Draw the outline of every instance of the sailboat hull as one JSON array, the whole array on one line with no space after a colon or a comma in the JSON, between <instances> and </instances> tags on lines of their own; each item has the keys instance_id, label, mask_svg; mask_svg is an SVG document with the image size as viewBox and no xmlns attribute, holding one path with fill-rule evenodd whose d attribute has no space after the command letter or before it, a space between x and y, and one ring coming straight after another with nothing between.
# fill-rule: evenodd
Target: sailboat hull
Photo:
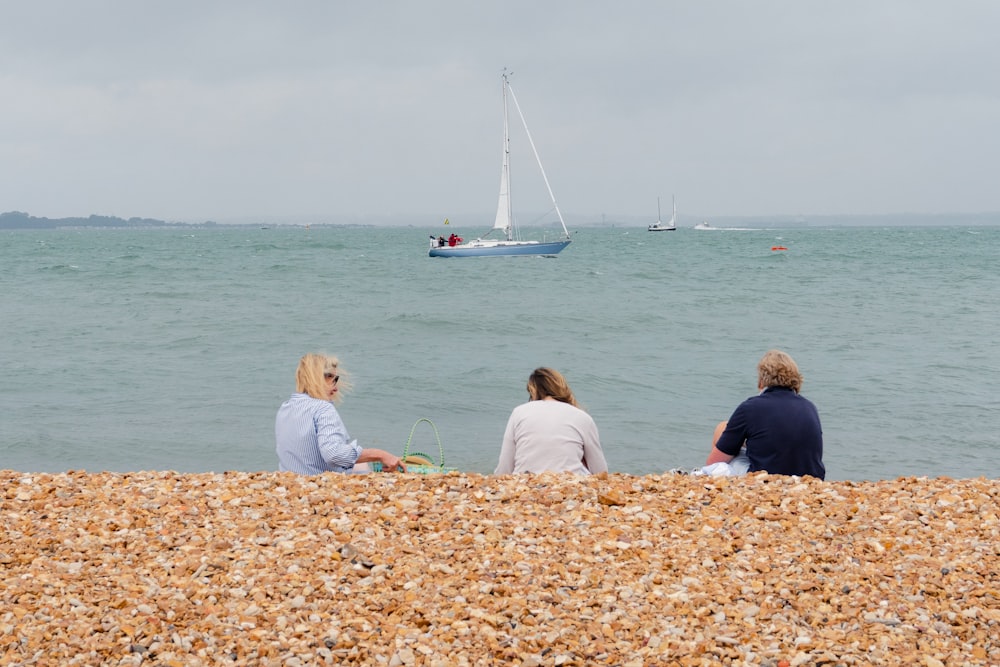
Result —
<instances>
[{"instance_id":1,"label":"sailboat hull","mask_svg":"<svg viewBox=\"0 0 1000 667\"><path fill-rule=\"evenodd\" d=\"M561 251L570 244L570 240L551 242L523 241L499 241L478 240L454 246L431 247L428 254L431 257L479 257L492 256L555 255Z\"/></svg>"}]
</instances>

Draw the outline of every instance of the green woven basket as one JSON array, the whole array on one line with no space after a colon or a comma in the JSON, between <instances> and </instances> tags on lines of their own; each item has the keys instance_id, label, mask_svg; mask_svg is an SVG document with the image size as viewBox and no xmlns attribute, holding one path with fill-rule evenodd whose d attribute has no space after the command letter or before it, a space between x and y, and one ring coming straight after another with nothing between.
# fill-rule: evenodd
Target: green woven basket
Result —
<instances>
[{"instance_id":1,"label":"green woven basket","mask_svg":"<svg viewBox=\"0 0 1000 667\"><path fill-rule=\"evenodd\" d=\"M457 470L457 468L445 466L443 448L437 428L432 421L426 418L421 418L416 421L411 429L405 445L401 459L406 466L408 472L422 474L443 473ZM411 444L415 430L422 421L428 423L433 430L439 451L438 463L435 463L432 456L424 453L410 450ZM382 466L379 461L372 464L375 471L380 471Z\"/></svg>"}]
</instances>

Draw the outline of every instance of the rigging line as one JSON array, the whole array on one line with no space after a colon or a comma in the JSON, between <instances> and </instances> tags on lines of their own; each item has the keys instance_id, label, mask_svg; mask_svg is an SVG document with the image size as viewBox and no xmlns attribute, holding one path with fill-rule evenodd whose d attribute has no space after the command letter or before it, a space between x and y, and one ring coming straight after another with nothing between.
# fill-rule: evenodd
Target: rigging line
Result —
<instances>
[{"instance_id":1,"label":"rigging line","mask_svg":"<svg viewBox=\"0 0 1000 667\"><path fill-rule=\"evenodd\" d=\"M520 118L529 142L531 146L539 168L556 212L565 234L568 238L569 233L558 205L536 148L525 119L510 83L505 79L506 87L509 90L516 109Z\"/></svg>"}]
</instances>

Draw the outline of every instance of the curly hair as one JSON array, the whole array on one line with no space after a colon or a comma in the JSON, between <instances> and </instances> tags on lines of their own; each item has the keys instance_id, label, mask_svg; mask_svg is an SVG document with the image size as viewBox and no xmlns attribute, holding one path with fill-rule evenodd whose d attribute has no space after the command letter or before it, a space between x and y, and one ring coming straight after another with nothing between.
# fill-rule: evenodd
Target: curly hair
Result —
<instances>
[{"instance_id":1,"label":"curly hair","mask_svg":"<svg viewBox=\"0 0 1000 667\"><path fill-rule=\"evenodd\" d=\"M764 354L757 366L758 372L758 383L761 388L776 387L784 387L793 389L796 393L800 392L803 379L798 367L790 355L780 350L770 350Z\"/></svg>"}]
</instances>

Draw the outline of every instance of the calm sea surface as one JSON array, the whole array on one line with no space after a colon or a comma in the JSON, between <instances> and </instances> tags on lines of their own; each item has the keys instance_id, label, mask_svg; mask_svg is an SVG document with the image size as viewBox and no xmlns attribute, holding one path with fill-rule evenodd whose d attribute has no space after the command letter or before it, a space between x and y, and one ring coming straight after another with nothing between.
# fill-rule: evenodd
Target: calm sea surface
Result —
<instances>
[{"instance_id":1,"label":"calm sea surface","mask_svg":"<svg viewBox=\"0 0 1000 667\"><path fill-rule=\"evenodd\" d=\"M556 258L431 259L426 256L427 236L449 228L328 228L0 231L0 468L28 471L174 470L185 472L276 469L272 423L277 406L294 390L294 369L301 353L322 350L339 355L355 386L338 409L361 444L401 452L416 419L430 418L439 430L447 464L471 472L492 472L509 411L527 397L524 386L531 369L544 364L561 370L596 421L612 471L642 474L702 464L714 425L755 390L755 363L767 348L784 348L798 361L805 377L803 393L817 404L823 422L828 479L870 480L905 476L998 477L1000 472L1000 301L1000 227L784 229L649 233L641 228L580 229L570 247ZM410 449L437 454L432 429L421 423Z\"/></svg>"}]
</instances>

